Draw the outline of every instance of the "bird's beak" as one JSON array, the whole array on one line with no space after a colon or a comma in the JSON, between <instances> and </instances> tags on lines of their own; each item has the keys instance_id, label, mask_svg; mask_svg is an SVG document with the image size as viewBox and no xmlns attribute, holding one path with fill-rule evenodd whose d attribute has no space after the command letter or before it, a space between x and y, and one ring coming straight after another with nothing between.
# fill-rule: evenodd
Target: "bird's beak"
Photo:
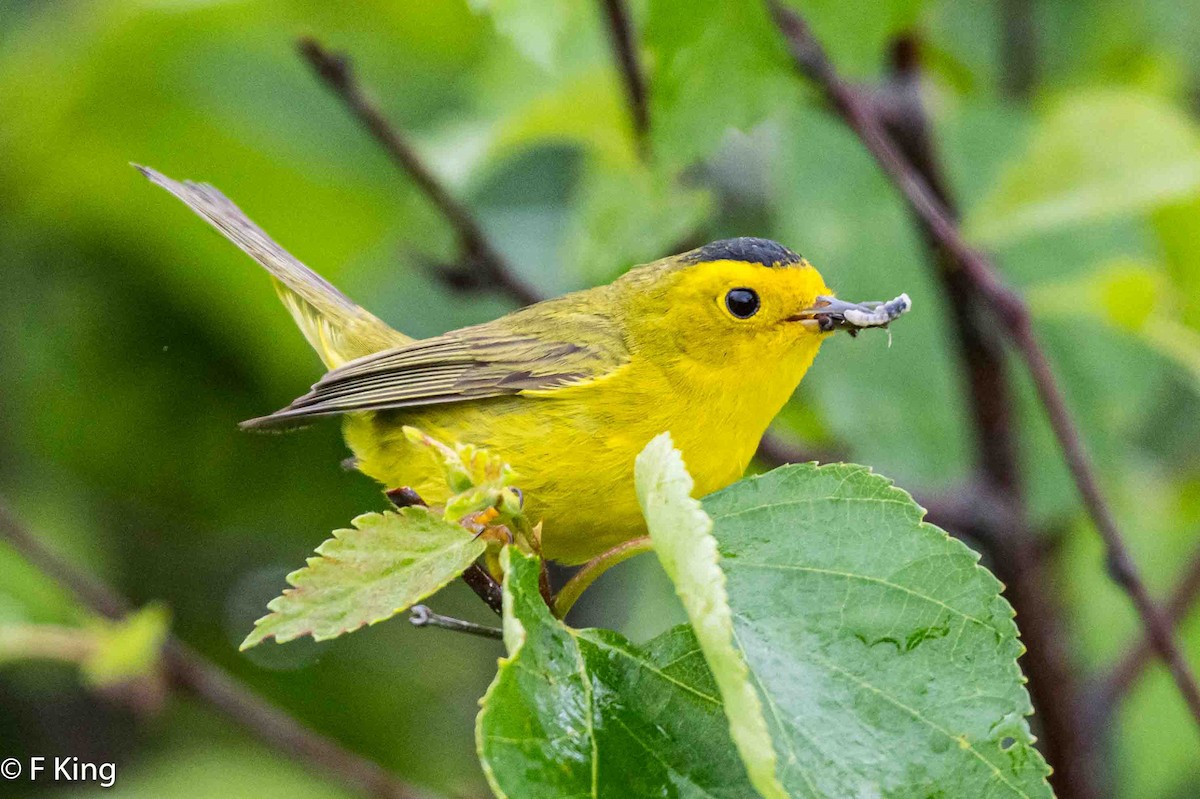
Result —
<instances>
[{"instance_id":1,"label":"bird's beak","mask_svg":"<svg viewBox=\"0 0 1200 799\"><path fill-rule=\"evenodd\" d=\"M902 294L894 299L886 302L872 301L860 303L852 303L829 296L818 296L813 305L787 319L801 324L812 332L832 332L843 329L855 336L859 330L870 328L886 328L891 322L911 309L911 301L907 294Z\"/></svg>"}]
</instances>

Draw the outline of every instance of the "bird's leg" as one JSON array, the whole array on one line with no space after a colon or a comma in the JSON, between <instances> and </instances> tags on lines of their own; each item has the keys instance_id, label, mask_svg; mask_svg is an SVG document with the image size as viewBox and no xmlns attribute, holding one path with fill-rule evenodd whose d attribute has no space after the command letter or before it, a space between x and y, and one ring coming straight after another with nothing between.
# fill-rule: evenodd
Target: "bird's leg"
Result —
<instances>
[{"instance_id":1,"label":"bird's leg","mask_svg":"<svg viewBox=\"0 0 1200 799\"><path fill-rule=\"evenodd\" d=\"M511 544L515 543L515 536L512 530L505 524L492 524L500 515L496 508L489 508L466 516L459 523L474 533L474 538L481 538L490 543Z\"/></svg>"}]
</instances>

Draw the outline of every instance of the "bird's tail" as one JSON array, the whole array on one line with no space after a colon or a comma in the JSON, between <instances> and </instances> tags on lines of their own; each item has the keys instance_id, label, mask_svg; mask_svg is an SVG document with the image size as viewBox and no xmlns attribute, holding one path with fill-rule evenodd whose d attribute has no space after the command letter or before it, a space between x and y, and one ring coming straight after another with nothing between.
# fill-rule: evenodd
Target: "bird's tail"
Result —
<instances>
[{"instance_id":1,"label":"bird's tail","mask_svg":"<svg viewBox=\"0 0 1200 799\"><path fill-rule=\"evenodd\" d=\"M354 303L331 284L281 247L226 197L210 185L175 181L150 168L134 164L136 168L152 182L170 192L265 268L271 274L280 297L302 332L326 365L332 369L357 358L407 343L411 340Z\"/></svg>"}]
</instances>

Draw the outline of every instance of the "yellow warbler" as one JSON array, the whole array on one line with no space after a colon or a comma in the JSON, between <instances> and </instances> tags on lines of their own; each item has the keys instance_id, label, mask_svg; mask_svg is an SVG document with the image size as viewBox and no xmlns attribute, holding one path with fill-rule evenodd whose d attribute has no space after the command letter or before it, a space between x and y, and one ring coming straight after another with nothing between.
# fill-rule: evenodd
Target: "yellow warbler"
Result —
<instances>
[{"instance_id":1,"label":"yellow warbler","mask_svg":"<svg viewBox=\"0 0 1200 799\"><path fill-rule=\"evenodd\" d=\"M433 504L446 498L442 471L424 449L408 440L401 429L409 424L440 440L477 444L503 456L516 471L531 520L544 520L543 554L568 563L579 563L644 532L632 475L635 456L658 432L671 431L702 496L741 477L769 424L797 387L826 336L835 329L884 326L909 308L906 295L888 303L852 304L833 299L820 274L804 259L774 241L754 238L723 240L631 270L610 284L541 302L489 322L418 341L403 335L354 303L284 250L212 186L177 182L150 169L138 167L152 181L175 195L268 270L283 302L330 371L308 393L276 413L243 424L258 428L331 414L345 415L344 432L358 469L390 488L409 487Z\"/></svg>"}]
</instances>

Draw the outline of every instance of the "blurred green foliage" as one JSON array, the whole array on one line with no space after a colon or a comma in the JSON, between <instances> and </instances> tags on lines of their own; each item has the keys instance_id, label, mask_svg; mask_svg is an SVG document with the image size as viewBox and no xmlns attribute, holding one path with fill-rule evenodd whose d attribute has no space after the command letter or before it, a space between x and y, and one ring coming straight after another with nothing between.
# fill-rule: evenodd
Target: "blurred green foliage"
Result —
<instances>
[{"instance_id":1,"label":"blurred green foliage","mask_svg":"<svg viewBox=\"0 0 1200 799\"><path fill-rule=\"evenodd\" d=\"M970 473L971 447L946 311L904 207L861 146L796 77L758 4L633 1L651 87L651 162L641 161L599 7L558 1L531 15L525 2L251 2L8 2L0 2L0 368L0 494L36 532L141 605L158 599L170 607L176 632L302 719L415 781L465 796L485 793L470 734L477 701L495 671L496 644L384 624L338 642L235 650L288 571L333 529L384 503L374 485L337 467L344 454L335 424L281 437L239 433L235 422L280 407L314 380L320 368L255 265L139 178L130 160L217 185L289 249L393 325L417 337L492 317L512 306L497 295L454 293L435 274L456 255L447 225L304 68L292 44L303 33L349 53L385 108L529 279L550 294L596 283L693 241L737 234L773 236L806 254L845 297L886 298L907 290L917 305L888 350L881 335L830 342L784 418L804 440L830 440L911 491L945 491ZM912 25L925 39L928 99L948 172L973 234L994 250L1008 280L1034 296L1038 324L1140 565L1159 594L1171 587L1200 532L1200 376L1179 353L1200 332L1200 16L1174 0L813 2L801 4L838 64L858 80L883 74L887 38ZM257 797L339 794L202 709L177 700L145 723L84 694L70 668L31 664L0 672L0 753L117 757L119 795L226 795L229 779ZM1088 674L1100 674L1139 632L1126 599L1111 584L1032 392L1021 382L1022 451L1034 511L1064 537L1055 551L1058 586L1070 604L1072 641ZM1163 670L1155 665L1121 709L1111 764L1123 797L1185 797L1200 791L1199 738ZM680 616L656 566L642 559L606 578L579 617L646 638ZM8 551L0 548L0 619L75 624L83 617L61 592ZM1010 13L1030 13L1033 87L1014 96L1008 79L1022 56L1006 39ZM437 610L486 620L475 598L456 585L437 598ZM1131 329L1127 305L1144 302L1151 285L1153 313ZM1200 615L1183 628L1195 663L1200 661ZM1143 276L1111 289L1114 264Z\"/></svg>"}]
</instances>

